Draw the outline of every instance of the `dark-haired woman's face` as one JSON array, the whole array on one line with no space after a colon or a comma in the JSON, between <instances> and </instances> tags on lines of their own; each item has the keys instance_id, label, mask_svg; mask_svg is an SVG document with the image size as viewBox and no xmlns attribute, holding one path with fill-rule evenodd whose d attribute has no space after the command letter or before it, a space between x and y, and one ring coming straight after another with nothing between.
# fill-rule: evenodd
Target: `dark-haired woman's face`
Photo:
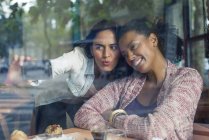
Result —
<instances>
[{"instance_id":1,"label":"dark-haired woman's face","mask_svg":"<svg viewBox=\"0 0 209 140\"><path fill-rule=\"evenodd\" d=\"M102 72L109 72L113 70L116 66L118 62L120 55L120 53L118 45L116 41L115 34L110 30L105 30L98 33L93 41L92 50L91 48L92 54L93 56L98 69Z\"/></svg>"},{"instance_id":2,"label":"dark-haired woman's face","mask_svg":"<svg viewBox=\"0 0 209 140\"><path fill-rule=\"evenodd\" d=\"M142 34L140 34L134 31L129 31L122 36L119 41L119 45L120 47L121 53L125 58L128 64L136 70L142 73L146 73L150 71L152 68L153 64L156 54L156 50L157 46L156 42L153 38L153 34L150 34L148 37Z\"/></svg>"}]
</instances>

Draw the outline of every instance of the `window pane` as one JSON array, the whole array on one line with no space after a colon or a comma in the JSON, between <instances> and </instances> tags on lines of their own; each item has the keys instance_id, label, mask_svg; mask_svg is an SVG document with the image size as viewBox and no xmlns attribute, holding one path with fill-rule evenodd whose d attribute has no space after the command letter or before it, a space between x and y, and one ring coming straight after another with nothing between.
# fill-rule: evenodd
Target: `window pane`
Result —
<instances>
[{"instance_id":1,"label":"window pane","mask_svg":"<svg viewBox=\"0 0 209 140\"><path fill-rule=\"evenodd\" d=\"M206 23L207 25L207 19L205 11L206 8L205 3L207 1L203 0L191 0L189 1L190 17L190 31L191 37L199 35L201 35L207 32L207 28Z\"/></svg>"},{"instance_id":2,"label":"window pane","mask_svg":"<svg viewBox=\"0 0 209 140\"><path fill-rule=\"evenodd\" d=\"M184 0L113 0L84 0L14 0L10 1L6 0L1 0L0 3L0 93L0 119L1 123L0 134L0 139L8 139L11 132L15 129L19 129L29 134L36 127L33 117L41 118L41 115L45 116L45 122L50 121L62 121L63 124L66 119L57 119L51 120L46 117L50 111L53 112L52 106L48 106L40 107L43 113L37 113L36 110L37 101L42 101L46 104L50 104L44 99L52 98L57 101L52 101L57 110L68 109L66 106L70 102L74 110L76 110L88 99L97 92L91 94L87 97L83 96L75 99L74 95L68 96L72 94L72 90L76 91L84 88L85 86L76 88L76 83L81 83L88 79L88 76L97 73L85 73L86 79L83 81L76 77L75 89L70 89L68 84L72 84L68 80L73 77L68 76L73 71L59 69L71 62L75 62L78 60L70 59L65 63L60 63L57 67L57 73L67 73L52 78L52 67L48 61L64 55L72 51L78 41L84 40L94 24L103 19L111 19L122 25L132 19L137 18L145 18L156 24L159 23L167 27L166 30L164 44L165 46L164 51L166 58L180 67L184 66L187 59L191 62L191 66L199 71L204 80L204 95L200 98L208 99L205 89L209 86L209 67L207 55L208 47L208 40L194 41L189 38L207 33L209 29L207 13L206 0L185 0L189 8L188 15L185 19L188 19L189 36L185 37L184 11L185 9ZM31 63L20 63L21 67L14 67L14 60L22 61L25 56ZM91 86L87 91L93 92L97 84L105 85L110 81L100 82L99 80L93 82L93 91ZM56 113L61 116L75 115L75 111L71 115L61 112L57 113L55 110L54 117ZM45 126L40 126L35 131L44 132ZM66 95L66 100L62 98L58 100L56 95L62 95ZM196 122L206 122L208 118L205 115L206 120L202 121L197 118ZM70 124L69 128L73 126L73 122L69 118ZM48 94L45 96L36 96L44 93ZM35 112L38 116L33 116ZM7 74L11 72L11 76ZM186 50L187 46L190 49ZM38 79L45 77L44 79ZM7 80L13 78L13 80Z\"/></svg>"},{"instance_id":3,"label":"window pane","mask_svg":"<svg viewBox=\"0 0 209 140\"><path fill-rule=\"evenodd\" d=\"M192 51L191 49L192 53L191 55L192 57L192 67L193 67L199 71L202 76L204 80L204 85L207 87L209 87L208 79L209 81L208 72L209 68L208 67L208 58L205 57L205 43L207 43L203 40L199 40L201 41L196 41L192 43L192 47L191 45Z\"/></svg>"}]
</instances>

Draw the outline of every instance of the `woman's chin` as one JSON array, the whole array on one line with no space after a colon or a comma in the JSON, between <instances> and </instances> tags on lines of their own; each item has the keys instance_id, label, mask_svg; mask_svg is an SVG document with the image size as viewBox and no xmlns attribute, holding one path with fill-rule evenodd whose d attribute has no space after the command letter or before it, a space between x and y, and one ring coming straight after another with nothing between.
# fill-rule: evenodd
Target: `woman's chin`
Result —
<instances>
[{"instance_id":1,"label":"woman's chin","mask_svg":"<svg viewBox=\"0 0 209 140\"><path fill-rule=\"evenodd\" d=\"M139 72L145 74L143 73L147 73L147 72L143 67L139 66L137 67L134 68L134 69Z\"/></svg>"},{"instance_id":2,"label":"woman's chin","mask_svg":"<svg viewBox=\"0 0 209 140\"><path fill-rule=\"evenodd\" d=\"M114 70L111 68L104 68L99 70L103 73L108 73Z\"/></svg>"}]
</instances>

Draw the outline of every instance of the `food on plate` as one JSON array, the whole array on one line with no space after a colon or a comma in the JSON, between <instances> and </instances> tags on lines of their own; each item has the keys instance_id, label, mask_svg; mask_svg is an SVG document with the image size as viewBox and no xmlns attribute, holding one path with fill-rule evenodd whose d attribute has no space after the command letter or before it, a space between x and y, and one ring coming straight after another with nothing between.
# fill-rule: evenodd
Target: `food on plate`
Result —
<instances>
[{"instance_id":1,"label":"food on plate","mask_svg":"<svg viewBox=\"0 0 209 140\"><path fill-rule=\"evenodd\" d=\"M23 131L19 130L15 130L11 133L10 140L28 140L28 137Z\"/></svg>"},{"instance_id":2,"label":"food on plate","mask_svg":"<svg viewBox=\"0 0 209 140\"><path fill-rule=\"evenodd\" d=\"M61 135L62 133L62 127L60 125L54 124L53 125L49 125L46 129L46 131L45 129L46 134L51 135Z\"/></svg>"}]
</instances>

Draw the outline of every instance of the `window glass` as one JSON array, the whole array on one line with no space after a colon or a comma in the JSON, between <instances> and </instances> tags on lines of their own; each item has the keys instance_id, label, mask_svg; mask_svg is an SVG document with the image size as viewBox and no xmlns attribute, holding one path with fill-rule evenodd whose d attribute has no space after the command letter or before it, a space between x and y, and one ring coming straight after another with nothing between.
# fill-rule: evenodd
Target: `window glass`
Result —
<instances>
[{"instance_id":1,"label":"window glass","mask_svg":"<svg viewBox=\"0 0 209 140\"><path fill-rule=\"evenodd\" d=\"M207 25L207 20L205 10L206 9L205 2L207 1L203 0L200 0L196 1L191 0L190 2L189 0L189 10L190 10L189 14L190 18L189 16L190 24L190 33L191 37L194 36L201 35L207 32L207 28L206 23Z\"/></svg>"},{"instance_id":2,"label":"window glass","mask_svg":"<svg viewBox=\"0 0 209 140\"><path fill-rule=\"evenodd\" d=\"M51 64L48 61L64 55L65 56L74 49L76 42L84 40L95 23L103 19L113 20L122 25L132 19L137 18L145 18L155 23L155 24L160 22L167 26L167 32L163 35L166 37L164 41L165 46L164 50L166 58L180 67L185 66L185 62L189 61L192 63L188 66L198 70L204 79L204 93L209 85L209 70L208 47L208 39L202 39L197 41L192 40L191 38L208 33L209 28L208 13L207 14L206 0L180 0L114 0L114 2L111 0L1 0L0 5L0 96L0 139L9 139L9 135L14 129L18 129L22 130L28 134L35 134L35 131L42 131L46 128L42 127L43 130L35 130L35 125L34 118L40 118L49 107L40 107L43 112L41 113L34 115L38 102L35 100L43 101L48 98L53 98L53 96L40 97L36 95L44 93L55 93L61 95L69 91L70 84L70 80L69 72L65 75L52 78L57 72L53 73ZM76 101L75 111L90 97L95 89L91 86L88 98L84 96L80 99L70 100L73 105ZM71 98L67 96L65 100L60 105L57 100L54 104L60 110L66 107L64 104L70 102L66 99ZM107 83L99 81L94 81L94 85L100 84L104 87ZM197 114L196 122L206 122L208 118L204 120L199 119ZM23 58L29 60L34 63L22 63ZM21 63L19 68L14 61L18 59ZM55 67L62 67L68 63L61 63ZM77 91L84 88L82 86L71 90ZM75 76L74 78L79 82L84 82ZM76 62L77 59L72 59L68 62ZM68 127L72 127L72 120L68 119L71 123ZM185 31L188 26L189 36ZM202 98L206 99L207 95L203 94ZM64 72L58 68L58 72ZM87 73L87 79L91 73ZM116 74L123 75L120 72ZM24 79L27 83L21 81ZM49 102L45 101L46 105Z\"/></svg>"},{"instance_id":3,"label":"window glass","mask_svg":"<svg viewBox=\"0 0 209 140\"><path fill-rule=\"evenodd\" d=\"M208 78L209 80L208 73L208 58L205 57L205 44L204 40L199 40L201 41L196 41L192 42L191 50L192 62L192 67L193 67L199 71L203 78L205 83L205 86L209 87L208 82Z\"/></svg>"}]
</instances>

